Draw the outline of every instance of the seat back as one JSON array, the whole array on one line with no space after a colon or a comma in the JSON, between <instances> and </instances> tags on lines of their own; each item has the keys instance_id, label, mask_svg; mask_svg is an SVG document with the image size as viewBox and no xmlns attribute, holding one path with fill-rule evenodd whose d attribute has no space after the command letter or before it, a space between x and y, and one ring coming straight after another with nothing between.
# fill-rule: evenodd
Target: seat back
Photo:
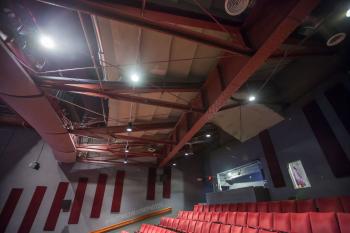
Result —
<instances>
[{"instance_id":1,"label":"seat back","mask_svg":"<svg viewBox=\"0 0 350 233\"><path fill-rule=\"evenodd\" d=\"M183 218L183 215L184 211L179 211L177 215L177 218Z\"/></svg>"},{"instance_id":2,"label":"seat back","mask_svg":"<svg viewBox=\"0 0 350 233\"><path fill-rule=\"evenodd\" d=\"M298 200L296 201L297 211L299 213L309 212L313 212L316 211L316 207L313 199L310 199L306 200Z\"/></svg>"},{"instance_id":3,"label":"seat back","mask_svg":"<svg viewBox=\"0 0 350 233\"><path fill-rule=\"evenodd\" d=\"M284 213L292 213L296 212L296 205L295 200L285 200L280 202L281 206L281 212Z\"/></svg>"},{"instance_id":4,"label":"seat back","mask_svg":"<svg viewBox=\"0 0 350 233\"><path fill-rule=\"evenodd\" d=\"M198 220L200 212L193 212L192 220Z\"/></svg>"},{"instance_id":5,"label":"seat back","mask_svg":"<svg viewBox=\"0 0 350 233\"><path fill-rule=\"evenodd\" d=\"M193 211L189 211L187 216L187 220L188 219L192 220L193 218L194 211L193 213Z\"/></svg>"},{"instance_id":6,"label":"seat back","mask_svg":"<svg viewBox=\"0 0 350 233\"><path fill-rule=\"evenodd\" d=\"M194 233L201 233L203 225L204 222L197 222L195 226L195 228Z\"/></svg>"},{"instance_id":7,"label":"seat back","mask_svg":"<svg viewBox=\"0 0 350 233\"><path fill-rule=\"evenodd\" d=\"M211 218L211 220L209 221L214 222L218 222L219 221L219 217L221 212L213 212Z\"/></svg>"},{"instance_id":8,"label":"seat back","mask_svg":"<svg viewBox=\"0 0 350 233\"><path fill-rule=\"evenodd\" d=\"M212 223L208 222L207 222L203 223L203 224L201 233L210 233L210 230Z\"/></svg>"},{"instance_id":9,"label":"seat back","mask_svg":"<svg viewBox=\"0 0 350 233\"><path fill-rule=\"evenodd\" d=\"M209 212L205 213L205 216L204 221L209 222L211 221L211 217L213 212Z\"/></svg>"},{"instance_id":10,"label":"seat back","mask_svg":"<svg viewBox=\"0 0 350 233\"><path fill-rule=\"evenodd\" d=\"M182 217L184 219L188 219L188 217L189 211L184 211Z\"/></svg>"},{"instance_id":11,"label":"seat back","mask_svg":"<svg viewBox=\"0 0 350 233\"><path fill-rule=\"evenodd\" d=\"M236 225L236 212L229 212L227 218L227 224L234 225Z\"/></svg>"},{"instance_id":12,"label":"seat back","mask_svg":"<svg viewBox=\"0 0 350 233\"><path fill-rule=\"evenodd\" d=\"M222 211L224 212L228 212L229 210L229 204L223 204L222 207Z\"/></svg>"},{"instance_id":13,"label":"seat back","mask_svg":"<svg viewBox=\"0 0 350 233\"><path fill-rule=\"evenodd\" d=\"M166 219L167 221L166 217L161 217L160 222L160 224L158 225L162 226L166 226ZM141 230L143 225L141 225L141 229L139 230Z\"/></svg>"},{"instance_id":14,"label":"seat back","mask_svg":"<svg viewBox=\"0 0 350 233\"><path fill-rule=\"evenodd\" d=\"M259 219L259 228L261 228L267 230L272 230L273 228L273 217L272 213L266 213L262 212L261 214L260 212Z\"/></svg>"},{"instance_id":15,"label":"seat back","mask_svg":"<svg viewBox=\"0 0 350 233\"><path fill-rule=\"evenodd\" d=\"M210 229L210 233L221 233L220 228L221 228L221 224L216 223L212 223Z\"/></svg>"},{"instance_id":16,"label":"seat back","mask_svg":"<svg viewBox=\"0 0 350 233\"><path fill-rule=\"evenodd\" d=\"M339 197L339 199L343 208L344 212L350 213L350 196L341 196L343 197Z\"/></svg>"},{"instance_id":17,"label":"seat back","mask_svg":"<svg viewBox=\"0 0 350 233\"><path fill-rule=\"evenodd\" d=\"M203 211L205 212L209 212L209 205L205 204L207 205L203 205Z\"/></svg>"},{"instance_id":18,"label":"seat back","mask_svg":"<svg viewBox=\"0 0 350 233\"><path fill-rule=\"evenodd\" d=\"M231 232L229 233L242 233L242 228L244 227L240 226L231 226Z\"/></svg>"},{"instance_id":19,"label":"seat back","mask_svg":"<svg viewBox=\"0 0 350 233\"><path fill-rule=\"evenodd\" d=\"M226 224L227 222L227 220L228 212L221 212L219 215L218 223L219 222L223 224Z\"/></svg>"},{"instance_id":20,"label":"seat back","mask_svg":"<svg viewBox=\"0 0 350 233\"><path fill-rule=\"evenodd\" d=\"M168 228L172 228L173 223L174 219L172 218L168 218L167 225Z\"/></svg>"},{"instance_id":21,"label":"seat back","mask_svg":"<svg viewBox=\"0 0 350 233\"><path fill-rule=\"evenodd\" d=\"M291 232L302 233L312 233L311 228L310 220L309 215L308 213L291 213Z\"/></svg>"},{"instance_id":22,"label":"seat back","mask_svg":"<svg viewBox=\"0 0 350 233\"><path fill-rule=\"evenodd\" d=\"M255 228L243 227L243 229L242 233L258 233L258 229Z\"/></svg>"},{"instance_id":23,"label":"seat back","mask_svg":"<svg viewBox=\"0 0 350 233\"><path fill-rule=\"evenodd\" d=\"M281 208L280 203L279 201L272 201L268 203L268 211L274 213L274 212L279 213L281 212Z\"/></svg>"},{"instance_id":24,"label":"seat back","mask_svg":"<svg viewBox=\"0 0 350 233\"><path fill-rule=\"evenodd\" d=\"M246 211L249 212L256 212L257 210L256 203L254 202L250 203L247 203L246 206Z\"/></svg>"},{"instance_id":25,"label":"seat back","mask_svg":"<svg viewBox=\"0 0 350 233\"><path fill-rule=\"evenodd\" d=\"M200 204L198 204L197 209L198 212L200 212L204 211L204 205Z\"/></svg>"},{"instance_id":26,"label":"seat back","mask_svg":"<svg viewBox=\"0 0 350 233\"><path fill-rule=\"evenodd\" d=\"M231 229L231 225L222 224L220 228L220 233L230 233Z\"/></svg>"},{"instance_id":27,"label":"seat back","mask_svg":"<svg viewBox=\"0 0 350 233\"><path fill-rule=\"evenodd\" d=\"M337 213L337 217L341 233L349 233L350 231L350 213Z\"/></svg>"},{"instance_id":28,"label":"seat back","mask_svg":"<svg viewBox=\"0 0 350 233\"><path fill-rule=\"evenodd\" d=\"M256 205L257 212L268 212L268 206L267 202L257 202Z\"/></svg>"},{"instance_id":29,"label":"seat back","mask_svg":"<svg viewBox=\"0 0 350 233\"><path fill-rule=\"evenodd\" d=\"M313 212L309 213L311 225L312 232L315 233L340 233L340 230L337 221L335 213L330 212L328 213L318 213Z\"/></svg>"},{"instance_id":30,"label":"seat back","mask_svg":"<svg viewBox=\"0 0 350 233\"><path fill-rule=\"evenodd\" d=\"M247 226L249 227L258 228L259 224L258 226L259 218L259 212L248 212L247 219Z\"/></svg>"},{"instance_id":31,"label":"seat back","mask_svg":"<svg viewBox=\"0 0 350 233\"><path fill-rule=\"evenodd\" d=\"M178 227L180 220L181 219L174 219L172 224L171 227L172 229L176 230Z\"/></svg>"},{"instance_id":32,"label":"seat back","mask_svg":"<svg viewBox=\"0 0 350 233\"><path fill-rule=\"evenodd\" d=\"M195 231L195 227L197 222L192 220L193 221L190 221L188 229L188 232L194 232Z\"/></svg>"},{"instance_id":33,"label":"seat back","mask_svg":"<svg viewBox=\"0 0 350 233\"><path fill-rule=\"evenodd\" d=\"M220 204L216 204L214 210L216 212L222 212L222 205Z\"/></svg>"},{"instance_id":34,"label":"seat back","mask_svg":"<svg viewBox=\"0 0 350 233\"><path fill-rule=\"evenodd\" d=\"M316 199L316 205L320 213L321 212L342 212L344 211L340 202L338 198L334 197L330 198L320 198Z\"/></svg>"},{"instance_id":35,"label":"seat back","mask_svg":"<svg viewBox=\"0 0 350 233\"><path fill-rule=\"evenodd\" d=\"M242 226L246 226L247 224L247 212L237 212L236 215L236 220L235 225Z\"/></svg>"},{"instance_id":36,"label":"seat back","mask_svg":"<svg viewBox=\"0 0 350 233\"><path fill-rule=\"evenodd\" d=\"M205 221L205 217L206 213L209 213L207 212L200 212L198 218L199 221Z\"/></svg>"},{"instance_id":37,"label":"seat back","mask_svg":"<svg viewBox=\"0 0 350 233\"><path fill-rule=\"evenodd\" d=\"M211 204L210 206L209 204L209 212L214 212L215 210L215 205Z\"/></svg>"},{"instance_id":38,"label":"seat back","mask_svg":"<svg viewBox=\"0 0 350 233\"><path fill-rule=\"evenodd\" d=\"M273 213L273 230L280 232L289 232L291 231L290 218L290 213Z\"/></svg>"}]
</instances>

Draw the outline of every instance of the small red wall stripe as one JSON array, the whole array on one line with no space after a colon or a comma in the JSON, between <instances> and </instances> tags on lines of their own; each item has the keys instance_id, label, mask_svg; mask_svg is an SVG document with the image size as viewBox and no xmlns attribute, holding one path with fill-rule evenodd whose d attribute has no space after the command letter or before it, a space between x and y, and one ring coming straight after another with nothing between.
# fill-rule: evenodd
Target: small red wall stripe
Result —
<instances>
[{"instance_id":1,"label":"small red wall stripe","mask_svg":"<svg viewBox=\"0 0 350 233\"><path fill-rule=\"evenodd\" d=\"M156 168L149 168L148 175L147 193L147 195L146 199L149 200L155 200L155 192L156 176L156 172L157 172Z\"/></svg>"},{"instance_id":2,"label":"small red wall stripe","mask_svg":"<svg viewBox=\"0 0 350 233\"><path fill-rule=\"evenodd\" d=\"M76 190L75 195L72 206L71 211L68 222L68 224L78 224L81 210L83 203L88 180L88 178L80 178L78 182L78 185Z\"/></svg>"},{"instance_id":3,"label":"small red wall stripe","mask_svg":"<svg viewBox=\"0 0 350 233\"><path fill-rule=\"evenodd\" d=\"M93 218L99 218L100 216L102 206L105 190L107 178L108 176L105 174L99 174L98 182L97 185L94 199L93 203L90 217Z\"/></svg>"},{"instance_id":4,"label":"small red wall stripe","mask_svg":"<svg viewBox=\"0 0 350 233\"><path fill-rule=\"evenodd\" d=\"M123 186L125 174L125 171L117 171L115 182L114 192L113 197L112 203L111 212L120 212L121 203L123 190Z\"/></svg>"},{"instance_id":5,"label":"small red wall stripe","mask_svg":"<svg viewBox=\"0 0 350 233\"><path fill-rule=\"evenodd\" d=\"M45 186L37 186L35 191L33 195L30 203L28 207L24 217L18 231L18 233L29 233L38 211L46 191L47 187Z\"/></svg>"},{"instance_id":6,"label":"small red wall stripe","mask_svg":"<svg viewBox=\"0 0 350 233\"><path fill-rule=\"evenodd\" d=\"M164 168L164 170L163 175L164 173L163 182L163 198L170 198L171 194L171 167L168 167Z\"/></svg>"},{"instance_id":7,"label":"small red wall stripe","mask_svg":"<svg viewBox=\"0 0 350 233\"><path fill-rule=\"evenodd\" d=\"M21 195L23 191L23 189L15 188L11 190L11 191L4 206L0 215L0 233L4 233L11 218L19 200Z\"/></svg>"},{"instance_id":8,"label":"small red wall stripe","mask_svg":"<svg viewBox=\"0 0 350 233\"><path fill-rule=\"evenodd\" d=\"M67 191L69 183L65 182L60 182L57 188L56 193L51 206L46 222L44 228L45 231L54 231L56 226L57 221L61 210L62 205L61 207L62 201L63 201Z\"/></svg>"}]
</instances>

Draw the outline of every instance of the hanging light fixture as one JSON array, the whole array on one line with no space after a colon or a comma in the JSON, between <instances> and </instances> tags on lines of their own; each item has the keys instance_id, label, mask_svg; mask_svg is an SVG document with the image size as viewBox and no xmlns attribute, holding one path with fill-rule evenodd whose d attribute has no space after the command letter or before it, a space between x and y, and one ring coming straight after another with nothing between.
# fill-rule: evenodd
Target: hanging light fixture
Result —
<instances>
[{"instance_id":1,"label":"hanging light fixture","mask_svg":"<svg viewBox=\"0 0 350 233\"><path fill-rule=\"evenodd\" d=\"M127 132L132 132L133 130L132 126L132 122L128 122L128 125L126 129Z\"/></svg>"}]
</instances>

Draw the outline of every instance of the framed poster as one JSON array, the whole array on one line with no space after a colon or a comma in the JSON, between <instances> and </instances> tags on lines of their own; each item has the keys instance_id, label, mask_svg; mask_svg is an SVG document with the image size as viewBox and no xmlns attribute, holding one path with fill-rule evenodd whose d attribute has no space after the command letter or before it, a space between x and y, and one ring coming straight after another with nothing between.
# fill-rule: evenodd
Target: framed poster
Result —
<instances>
[{"instance_id":1,"label":"framed poster","mask_svg":"<svg viewBox=\"0 0 350 233\"><path fill-rule=\"evenodd\" d=\"M295 161L288 164L288 168L289 172L291 178L295 189L298 189L311 187L311 185L308 179L304 169L301 161L299 160L297 161Z\"/></svg>"}]
</instances>

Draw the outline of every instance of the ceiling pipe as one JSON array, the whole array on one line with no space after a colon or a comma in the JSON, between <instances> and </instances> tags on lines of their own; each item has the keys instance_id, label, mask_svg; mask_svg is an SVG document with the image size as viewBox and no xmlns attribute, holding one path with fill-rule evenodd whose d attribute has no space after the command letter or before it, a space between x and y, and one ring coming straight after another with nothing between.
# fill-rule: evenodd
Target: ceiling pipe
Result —
<instances>
[{"instance_id":1,"label":"ceiling pipe","mask_svg":"<svg viewBox=\"0 0 350 233\"><path fill-rule=\"evenodd\" d=\"M10 51L2 41L0 41L0 58L1 62L0 89L0 97L5 102L14 110L39 133L42 138L49 144L52 149L56 159L61 162L75 162L76 158L75 146L68 132L64 127L59 117L44 94L35 84L29 75L21 66L14 55Z\"/></svg>"}]
</instances>

